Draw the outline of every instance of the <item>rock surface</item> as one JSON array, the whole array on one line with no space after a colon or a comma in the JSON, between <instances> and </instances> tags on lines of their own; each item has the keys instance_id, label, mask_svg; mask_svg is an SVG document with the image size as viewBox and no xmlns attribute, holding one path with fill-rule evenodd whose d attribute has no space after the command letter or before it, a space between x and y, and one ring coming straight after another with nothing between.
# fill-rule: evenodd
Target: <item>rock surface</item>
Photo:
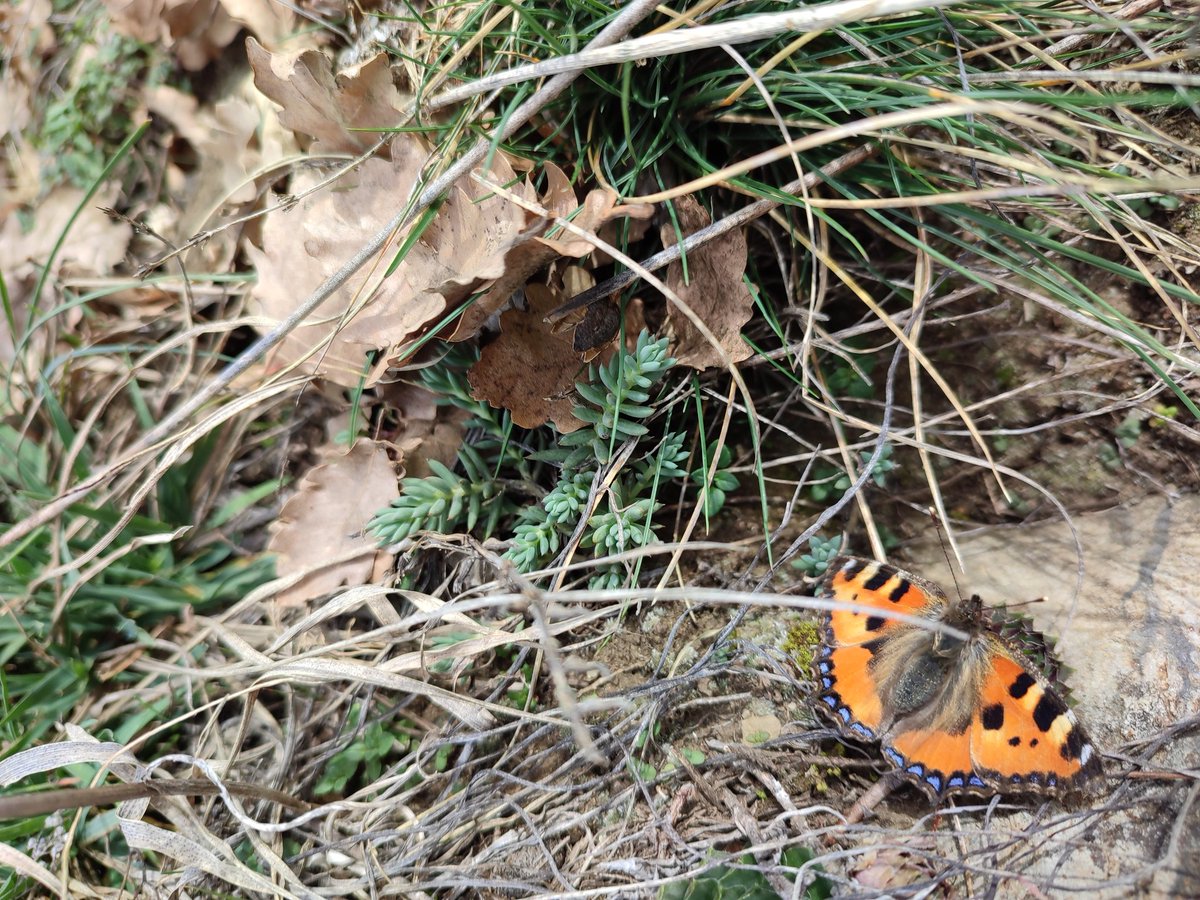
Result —
<instances>
[{"instance_id":1,"label":"rock surface","mask_svg":"<svg viewBox=\"0 0 1200 900\"><path fill-rule=\"evenodd\" d=\"M1057 645L1058 654L1072 670L1066 676L1080 720L1105 753L1109 779L1085 807L1064 811L1056 805L990 816L963 816L954 835L967 868L978 867L980 885L1006 870L1018 878L999 878L1000 895L1027 896L1082 891L1088 896L1200 896L1200 780L1200 728L1200 497L1188 496L1169 501L1160 497L1063 522L1001 530L959 539L967 575L957 578L963 593L977 592L991 605L1046 599L1021 608ZM954 591L944 554L936 544L909 553L911 568Z\"/></svg>"}]
</instances>

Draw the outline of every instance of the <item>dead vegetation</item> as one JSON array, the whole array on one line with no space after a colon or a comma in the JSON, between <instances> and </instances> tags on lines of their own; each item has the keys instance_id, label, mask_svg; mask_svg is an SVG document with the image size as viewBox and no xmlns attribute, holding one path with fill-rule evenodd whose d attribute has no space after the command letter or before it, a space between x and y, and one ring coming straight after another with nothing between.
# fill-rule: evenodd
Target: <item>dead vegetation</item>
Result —
<instances>
[{"instance_id":1,"label":"dead vegetation","mask_svg":"<svg viewBox=\"0 0 1200 900\"><path fill-rule=\"evenodd\" d=\"M974 527L1021 524L1196 485L1196 250L1185 227L1196 200L1194 35L1159 3L1066 7L1031 19L1005 7L904 2L802 7L767 22L772 4L674 10L638 1L605 18L582 4L359 7L192 0L55 8L28 0L1 12L6 98L0 265L4 290L0 604L5 732L0 784L44 791L48 806L6 806L8 889L72 896L681 896L683 892L940 896L1191 889L1196 761L1171 755L1195 729L1196 696L1182 697L1175 720L1110 725L1113 783L1072 807L994 799L930 811L902 793L857 824L844 816L882 771L879 761L838 745L807 705L813 642L808 583L846 533L859 552L883 556L928 531L931 505L956 539ZM93 96L110 96L109 131L52 117ZM126 68L88 66L113 41ZM390 503L410 517L390 533L377 524Z\"/></svg>"}]
</instances>

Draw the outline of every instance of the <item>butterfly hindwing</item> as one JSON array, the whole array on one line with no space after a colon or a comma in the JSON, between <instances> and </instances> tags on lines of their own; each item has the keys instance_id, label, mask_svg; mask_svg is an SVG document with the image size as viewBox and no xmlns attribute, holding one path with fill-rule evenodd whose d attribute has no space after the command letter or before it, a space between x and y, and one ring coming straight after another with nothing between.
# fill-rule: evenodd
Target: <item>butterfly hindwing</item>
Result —
<instances>
[{"instance_id":1,"label":"butterfly hindwing","mask_svg":"<svg viewBox=\"0 0 1200 900\"><path fill-rule=\"evenodd\" d=\"M883 745L882 750L885 757L929 795L934 798L956 791L984 790L988 785L977 773L972 757L969 736L963 733L953 734L943 730L928 729L902 732Z\"/></svg>"}]
</instances>

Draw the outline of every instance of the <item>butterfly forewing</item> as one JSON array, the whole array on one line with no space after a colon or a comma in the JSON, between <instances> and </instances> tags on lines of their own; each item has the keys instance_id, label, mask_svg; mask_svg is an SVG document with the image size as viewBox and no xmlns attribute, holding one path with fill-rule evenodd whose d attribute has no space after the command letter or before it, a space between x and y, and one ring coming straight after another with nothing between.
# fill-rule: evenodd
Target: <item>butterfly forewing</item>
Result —
<instances>
[{"instance_id":1,"label":"butterfly forewing","mask_svg":"<svg viewBox=\"0 0 1200 900\"><path fill-rule=\"evenodd\" d=\"M1024 786L1037 790L1069 787L1101 772L1099 756L1073 714L1056 692L1023 661L1008 655L997 655L993 660L993 676L985 682L971 731L971 751L977 770L993 783Z\"/></svg>"}]
</instances>

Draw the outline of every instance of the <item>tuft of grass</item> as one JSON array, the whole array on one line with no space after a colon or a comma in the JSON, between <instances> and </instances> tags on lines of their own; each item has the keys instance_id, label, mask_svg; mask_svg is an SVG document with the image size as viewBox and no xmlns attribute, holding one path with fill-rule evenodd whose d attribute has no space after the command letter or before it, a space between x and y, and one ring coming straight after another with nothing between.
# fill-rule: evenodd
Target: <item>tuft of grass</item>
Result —
<instances>
[{"instance_id":1,"label":"tuft of grass","mask_svg":"<svg viewBox=\"0 0 1200 900\"><path fill-rule=\"evenodd\" d=\"M62 561L82 556L97 533L119 521L122 511L110 503L73 505L66 520L39 528L0 555L0 665L0 730L4 735L2 758L38 742L104 679L110 688L134 681L126 674L104 675L118 653L133 654L155 645L157 628L187 615L221 610L273 576L273 563L266 557L238 557L231 542L189 552L174 539L193 522L193 509L185 503L205 476L204 453L199 451L190 464L169 473L159 485L159 508L166 518L137 514L121 532L101 569L85 580L48 578ZM18 523L54 494L46 436L39 440L0 423L0 520Z\"/></svg>"}]
</instances>

